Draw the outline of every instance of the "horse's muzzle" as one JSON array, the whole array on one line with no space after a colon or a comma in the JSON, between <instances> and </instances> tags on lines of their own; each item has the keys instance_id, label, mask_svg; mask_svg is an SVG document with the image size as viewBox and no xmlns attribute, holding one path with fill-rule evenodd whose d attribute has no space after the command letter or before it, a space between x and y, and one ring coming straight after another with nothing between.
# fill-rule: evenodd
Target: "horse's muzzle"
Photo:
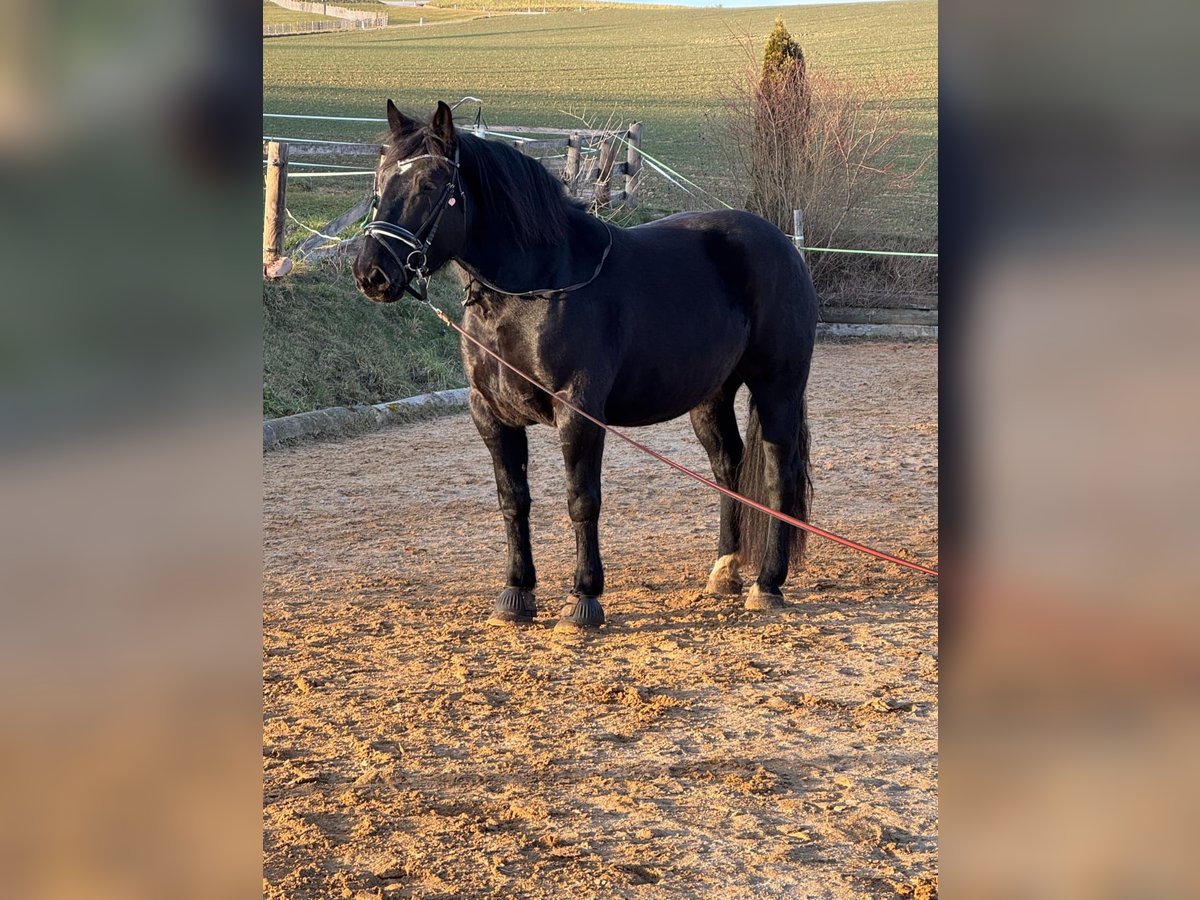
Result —
<instances>
[{"instance_id":1,"label":"horse's muzzle","mask_svg":"<svg viewBox=\"0 0 1200 900\"><path fill-rule=\"evenodd\" d=\"M399 283L393 281L381 267L374 265L364 274L355 276L360 291L369 299L375 302L390 303L397 301L403 294L406 280Z\"/></svg>"}]
</instances>

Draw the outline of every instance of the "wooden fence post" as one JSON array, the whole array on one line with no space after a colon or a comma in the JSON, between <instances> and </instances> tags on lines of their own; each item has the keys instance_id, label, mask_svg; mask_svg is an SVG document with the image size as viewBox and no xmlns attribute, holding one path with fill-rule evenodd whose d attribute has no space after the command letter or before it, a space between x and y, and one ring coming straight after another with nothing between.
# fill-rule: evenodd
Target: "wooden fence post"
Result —
<instances>
[{"instance_id":1,"label":"wooden fence post","mask_svg":"<svg viewBox=\"0 0 1200 900\"><path fill-rule=\"evenodd\" d=\"M802 259L805 258L804 250L803 217L803 210L796 208L793 212L793 239L794 243L801 255Z\"/></svg>"},{"instance_id":2,"label":"wooden fence post","mask_svg":"<svg viewBox=\"0 0 1200 900\"><path fill-rule=\"evenodd\" d=\"M625 206L629 209L635 209L640 204L638 189L640 179L641 161L640 147L642 138L642 123L638 122L631 125L627 133L628 147L625 181Z\"/></svg>"},{"instance_id":3,"label":"wooden fence post","mask_svg":"<svg viewBox=\"0 0 1200 900\"><path fill-rule=\"evenodd\" d=\"M595 200L597 207L607 207L611 200L611 180L615 154L616 141L614 135L609 135L603 138L600 146L599 167L599 172L595 187Z\"/></svg>"},{"instance_id":4,"label":"wooden fence post","mask_svg":"<svg viewBox=\"0 0 1200 900\"><path fill-rule=\"evenodd\" d=\"M600 178L600 163L598 154L583 156L581 166L581 186L584 184L593 184Z\"/></svg>"},{"instance_id":5,"label":"wooden fence post","mask_svg":"<svg viewBox=\"0 0 1200 900\"><path fill-rule=\"evenodd\" d=\"M568 139L566 159L562 177L568 188L570 194L575 195L579 177L581 158L580 154L581 146L581 140L579 132L570 132Z\"/></svg>"},{"instance_id":6,"label":"wooden fence post","mask_svg":"<svg viewBox=\"0 0 1200 900\"><path fill-rule=\"evenodd\" d=\"M290 260L283 256L284 229L285 223L288 144L270 140L266 147L267 156L264 225L263 263L265 277L276 278L285 275L291 268Z\"/></svg>"}]
</instances>

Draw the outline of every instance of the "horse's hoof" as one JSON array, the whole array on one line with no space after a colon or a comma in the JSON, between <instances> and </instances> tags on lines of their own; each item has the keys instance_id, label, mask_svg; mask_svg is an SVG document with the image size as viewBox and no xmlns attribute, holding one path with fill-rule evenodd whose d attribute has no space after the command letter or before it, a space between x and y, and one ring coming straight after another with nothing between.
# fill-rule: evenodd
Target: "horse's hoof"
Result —
<instances>
[{"instance_id":1,"label":"horse's hoof","mask_svg":"<svg viewBox=\"0 0 1200 900\"><path fill-rule=\"evenodd\" d=\"M705 593L711 596L721 597L736 596L741 594L744 586L739 574L739 563L736 554L729 554L719 558L714 565L707 582Z\"/></svg>"},{"instance_id":2,"label":"horse's hoof","mask_svg":"<svg viewBox=\"0 0 1200 900\"><path fill-rule=\"evenodd\" d=\"M556 630L576 630L597 628L605 623L605 617L602 606L596 597L578 596L573 604L566 604L560 612L560 617L555 627Z\"/></svg>"},{"instance_id":3,"label":"horse's hoof","mask_svg":"<svg viewBox=\"0 0 1200 900\"><path fill-rule=\"evenodd\" d=\"M744 609L757 611L782 609L785 605L782 593L770 593L762 589L756 582L751 588L744 604Z\"/></svg>"},{"instance_id":4,"label":"horse's hoof","mask_svg":"<svg viewBox=\"0 0 1200 900\"><path fill-rule=\"evenodd\" d=\"M705 594L714 597L725 597L738 596L742 594L744 586L740 580L735 581L730 579L723 580L710 577L705 588Z\"/></svg>"},{"instance_id":5,"label":"horse's hoof","mask_svg":"<svg viewBox=\"0 0 1200 900\"><path fill-rule=\"evenodd\" d=\"M511 586L505 588L498 597L488 621L489 625L506 625L532 622L536 615L536 603L534 594L530 591Z\"/></svg>"}]
</instances>

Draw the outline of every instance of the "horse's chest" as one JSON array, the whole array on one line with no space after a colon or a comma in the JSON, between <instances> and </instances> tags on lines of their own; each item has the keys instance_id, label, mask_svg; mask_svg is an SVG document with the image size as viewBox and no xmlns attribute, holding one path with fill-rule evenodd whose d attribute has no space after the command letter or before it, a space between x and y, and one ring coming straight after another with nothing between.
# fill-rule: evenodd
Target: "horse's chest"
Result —
<instances>
[{"instance_id":1,"label":"horse's chest","mask_svg":"<svg viewBox=\"0 0 1200 900\"><path fill-rule=\"evenodd\" d=\"M515 427L521 427L537 423L553 424L554 418L551 400L545 393L472 344L464 341L463 354L469 383L503 423ZM537 378L538 370L532 361L536 358L532 347L522 340L488 329L490 334L472 334L502 357L532 377Z\"/></svg>"}]
</instances>

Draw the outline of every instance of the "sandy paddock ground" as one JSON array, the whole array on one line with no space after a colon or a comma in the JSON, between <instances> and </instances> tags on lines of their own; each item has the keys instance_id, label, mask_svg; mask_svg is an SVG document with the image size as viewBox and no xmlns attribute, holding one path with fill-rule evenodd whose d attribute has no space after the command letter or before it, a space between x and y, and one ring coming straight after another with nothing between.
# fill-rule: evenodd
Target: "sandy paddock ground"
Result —
<instances>
[{"instance_id":1,"label":"sandy paddock ground","mask_svg":"<svg viewBox=\"0 0 1200 900\"><path fill-rule=\"evenodd\" d=\"M530 429L534 537L542 620L529 627L496 628L484 624L502 580L503 536L489 458L466 414L348 439L282 450L265 456L264 745L264 893L271 897L894 897L937 897L937 588L933 580L813 538L808 566L785 587L790 606L777 613L747 613L739 600L701 597L716 542L717 496L612 438L606 452L601 540L607 567L606 629L589 639L565 639L550 627L571 583L574 552L559 449L552 429ZM932 344L819 344L810 387L816 524L929 564L936 561L937 357ZM706 460L685 419L636 431L641 440L707 473Z\"/></svg>"}]
</instances>

